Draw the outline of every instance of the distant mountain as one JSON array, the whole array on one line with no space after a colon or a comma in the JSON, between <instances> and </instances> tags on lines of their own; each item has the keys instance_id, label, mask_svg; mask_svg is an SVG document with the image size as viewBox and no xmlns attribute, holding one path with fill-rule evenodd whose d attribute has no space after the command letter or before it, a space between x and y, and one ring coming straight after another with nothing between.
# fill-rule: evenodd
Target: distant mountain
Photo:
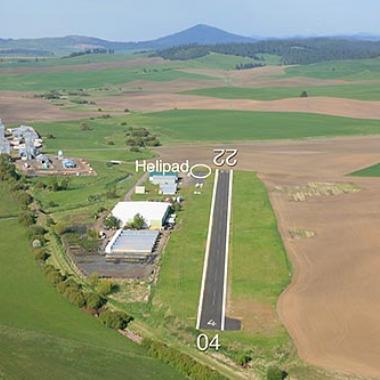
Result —
<instances>
[{"instance_id":1,"label":"distant mountain","mask_svg":"<svg viewBox=\"0 0 380 380\"><path fill-rule=\"evenodd\" d=\"M156 49L161 49L190 44L214 44L231 43L254 42L253 38L233 34L211 26L200 24L177 33L149 41L131 42L123 42L109 41L97 38L82 36L71 36L52 38L28 39L0 39L0 54L4 54L18 49L28 50L30 54L43 52L50 52L50 54L63 55L88 49L94 49L98 48L107 49L112 49L116 51Z\"/></svg>"},{"instance_id":2,"label":"distant mountain","mask_svg":"<svg viewBox=\"0 0 380 380\"><path fill-rule=\"evenodd\" d=\"M227 32L218 28L202 24L199 24L183 31L164 37L144 43L155 48L166 48L180 45L195 44L210 44L233 43L255 42L253 38L238 35Z\"/></svg>"}]
</instances>

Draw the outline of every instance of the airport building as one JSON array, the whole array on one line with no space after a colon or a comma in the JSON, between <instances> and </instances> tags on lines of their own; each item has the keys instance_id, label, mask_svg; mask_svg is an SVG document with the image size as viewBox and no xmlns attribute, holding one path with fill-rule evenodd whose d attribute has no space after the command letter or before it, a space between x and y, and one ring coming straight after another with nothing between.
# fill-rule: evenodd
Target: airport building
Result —
<instances>
[{"instance_id":1,"label":"airport building","mask_svg":"<svg viewBox=\"0 0 380 380\"><path fill-rule=\"evenodd\" d=\"M137 214L141 215L144 219L146 223L145 227L152 229L160 229L164 226L170 212L170 203L164 202L135 201L135 202L130 201L130 202L118 202L112 211L112 215L121 221L122 227L132 222L134 218Z\"/></svg>"},{"instance_id":2,"label":"airport building","mask_svg":"<svg viewBox=\"0 0 380 380\"><path fill-rule=\"evenodd\" d=\"M147 230L137 230L119 229L108 244L105 251L106 253L106 260L111 261L116 260L120 260L132 262L142 262L147 260L154 252L160 233L159 231Z\"/></svg>"},{"instance_id":3,"label":"airport building","mask_svg":"<svg viewBox=\"0 0 380 380\"><path fill-rule=\"evenodd\" d=\"M158 172L151 172L149 178L150 182L155 185L158 185L159 187L160 194L167 195L174 195L177 193L178 187L178 174L173 172L168 173Z\"/></svg>"}]
</instances>

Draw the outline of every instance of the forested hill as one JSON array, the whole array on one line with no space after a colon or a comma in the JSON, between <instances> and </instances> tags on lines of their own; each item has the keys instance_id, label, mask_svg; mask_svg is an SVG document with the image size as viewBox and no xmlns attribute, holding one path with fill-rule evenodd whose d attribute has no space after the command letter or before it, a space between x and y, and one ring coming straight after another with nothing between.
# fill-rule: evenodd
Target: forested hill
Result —
<instances>
[{"instance_id":1,"label":"forested hill","mask_svg":"<svg viewBox=\"0 0 380 380\"><path fill-rule=\"evenodd\" d=\"M312 39L286 40L273 40L261 41L250 43L233 43L213 45L191 45L179 46L157 51L156 54L166 59L175 60L185 60L197 58L204 56L210 53L216 53L246 57L256 58L261 54L273 54L281 57L281 62L286 65L297 64L307 64L331 60L337 60L367 58L372 58L380 56L380 41L366 41L326 38L314 38Z\"/></svg>"}]
</instances>

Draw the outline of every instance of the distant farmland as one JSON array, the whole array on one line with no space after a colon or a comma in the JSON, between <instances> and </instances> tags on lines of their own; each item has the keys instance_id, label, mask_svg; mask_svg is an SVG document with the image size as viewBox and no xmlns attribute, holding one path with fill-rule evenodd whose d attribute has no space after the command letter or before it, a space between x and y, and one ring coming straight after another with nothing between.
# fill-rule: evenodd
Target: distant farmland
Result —
<instances>
[{"instance_id":1,"label":"distant farmland","mask_svg":"<svg viewBox=\"0 0 380 380\"><path fill-rule=\"evenodd\" d=\"M380 134L380 120L366 120L302 113L277 113L261 112L198 110L175 110L142 115L134 115L130 120L139 125L150 127L154 133L159 133L161 139L170 142L204 141L209 142L215 141L222 142L249 140L284 139L295 139L315 137L323 137Z\"/></svg>"}]
</instances>

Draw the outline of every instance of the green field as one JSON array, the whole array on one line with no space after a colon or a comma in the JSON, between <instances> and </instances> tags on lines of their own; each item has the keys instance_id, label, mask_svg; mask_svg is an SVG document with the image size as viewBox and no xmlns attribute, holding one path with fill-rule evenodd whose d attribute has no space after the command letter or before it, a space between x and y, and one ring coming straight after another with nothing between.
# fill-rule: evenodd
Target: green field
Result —
<instances>
[{"instance_id":1,"label":"green field","mask_svg":"<svg viewBox=\"0 0 380 380\"><path fill-rule=\"evenodd\" d=\"M380 134L380 120L368 120L302 113L281 113L234 111L194 110L174 110L164 112L139 115L132 115L129 120L134 124L149 127L154 133L158 133L162 142L187 142L192 141L215 142L222 142L229 143L234 141L280 139L295 139L315 137L327 137L376 134Z\"/></svg>"},{"instance_id":2,"label":"green field","mask_svg":"<svg viewBox=\"0 0 380 380\"><path fill-rule=\"evenodd\" d=\"M58 89L85 89L96 88L115 85L121 85L134 80L159 81L169 81L182 78L187 79L214 79L211 77L204 75L188 73L176 70L171 65L156 65L158 66L147 65L147 68L113 68L97 70L79 71L45 72L40 72L17 74L12 74L0 73L0 90L31 91L42 91Z\"/></svg>"},{"instance_id":3,"label":"green field","mask_svg":"<svg viewBox=\"0 0 380 380\"><path fill-rule=\"evenodd\" d=\"M379 163L372 166L359 170L349 174L350 176L367 177L380 177L380 163Z\"/></svg>"},{"instance_id":4,"label":"green field","mask_svg":"<svg viewBox=\"0 0 380 380\"><path fill-rule=\"evenodd\" d=\"M380 100L380 86L375 84L343 84L345 85L331 86L299 87L278 87L250 88L229 87L213 88L198 89L184 92L184 94L196 95L227 99L243 99L266 100L274 100L288 98L295 98L299 97L303 91L306 91L309 97L321 97L319 96L329 97L346 98L364 100Z\"/></svg>"},{"instance_id":5,"label":"green field","mask_svg":"<svg viewBox=\"0 0 380 380\"><path fill-rule=\"evenodd\" d=\"M55 138L45 138L44 143L44 152L57 154L58 150L64 150L65 155L85 158L91 160L105 161L110 160L133 161L133 160L153 157L152 153L144 149L139 153L130 152L129 148L126 144L127 139L126 134L127 129L131 124L124 126L120 125L122 121L129 120L125 117L117 118L88 120L84 121L91 129L84 131L80 129L81 121L66 122L38 123L33 125L43 137L47 137L51 133ZM108 145L111 140L114 145Z\"/></svg>"},{"instance_id":6,"label":"green field","mask_svg":"<svg viewBox=\"0 0 380 380\"><path fill-rule=\"evenodd\" d=\"M2 302L0 310L0 377L8 379L46 379L50 378L61 379L67 378L76 379L125 379L127 374L130 379L180 379L181 375L156 360L151 358L139 347L117 333L100 325L98 321L70 304L46 281L42 272L35 262L26 237L26 233L16 220L1 220L0 225L0 264L2 271L0 278L0 298ZM1 191L0 204L8 203L13 201L6 192Z\"/></svg>"},{"instance_id":7,"label":"green field","mask_svg":"<svg viewBox=\"0 0 380 380\"><path fill-rule=\"evenodd\" d=\"M340 61L330 61L307 65L301 65L290 67L286 69L286 75L291 76L312 77L322 79L333 79L356 80L369 80L380 79L380 58L374 58L372 59L342 60Z\"/></svg>"}]
</instances>

